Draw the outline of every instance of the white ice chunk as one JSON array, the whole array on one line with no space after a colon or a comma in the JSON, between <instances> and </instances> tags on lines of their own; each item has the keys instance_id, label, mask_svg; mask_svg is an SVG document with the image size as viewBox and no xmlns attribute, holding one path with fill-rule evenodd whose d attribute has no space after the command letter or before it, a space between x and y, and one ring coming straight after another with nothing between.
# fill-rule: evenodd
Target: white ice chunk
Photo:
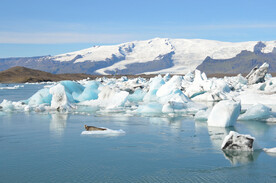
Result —
<instances>
[{"instance_id":1,"label":"white ice chunk","mask_svg":"<svg viewBox=\"0 0 276 183\"><path fill-rule=\"evenodd\" d=\"M137 102L142 101L145 95L145 92L143 90L139 89L136 89L134 93L128 96L128 101L133 102Z\"/></svg>"},{"instance_id":2,"label":"white ice chunk","mask_svg":"<svg viewBox=\"0 0 276 183\"><path fill-rule=\"evenodd\" d=\"M174 91L180 89L181 89L182 80L182 76L176 76L176 75L172 77L168 82L161 86L157 92L156 91L156 96L159 97L163 97L169 95Z\"/></svg>"},{"instance_id":3,"label":"white ice chunk","mask_svg":"<svg viewBox=\"0 0 276 183\"><path fill-rule=\"evenodd\" d=\"M97 101L100 103L100 106L105 107L108 109L116 108L119 107L123 107L127 100L129 93L125 91L121 91L114 89L113 89L108 86L106 86L102 88Z\"/></svg>"},{"instance_id":4,"label":"white ice chunk","mask_svg":"<svg viewBox=\"0 0 276 183\"><path fill-rule=\"evenodd\" d=\"M255 138L249 135L246 135L240 134L234 131L230 131L230 133L225 137L223 142L221 146L221 149L224 150L244 151L253 151L253 145Z\"/></svg>"},{"instance_id":5,"label":"white ice chunk","mask_svg":"<svg viewBox=\"0 0 276 183\"><path fill-rule=\"evenodd\" d=\"M5 99L4 99L0 105L0 109L6 111L7 112L11 112L14 108L14 106L11 101L9 101Z\"/></svg>"},{"instance_id":6,"label":"white ice chunk","mask_svg":"<svg viewBox=\"0 0 276 183\"><path fill-rule=\"evenodd\" d=\"M272 148L263 148L263 151L267 153L275 153L275 157L276 155L276 147Z\"/></svg>"},{"instance_id":7,"label":"white ice chunk","mask_svg":"<svg viewBox=\"0 0 276 183\"><path fill-rule=\"evenodd\" d=\"M162 111L162 104L156 103L150 103L143 105L139 105L138 109L137 110L138 113L143 114L154 114L161 113Z\"/></svg>"},{"instance_id":8,"label":"white ice chunk","mask_svg":"<svg viewBox=\"0 0 276 183\"><path fill-rule=\"evenodd\" d=\"M254 105L247 109L247 111L243 114L239 116L239 120L260 120L269 118L271 114L271 108L268 107L262 104L257 104L255 105Z\"/></svg>"},{"instance_id":9,"label":"white ice chunk","mask_svg":"<svg viewBox=\"0 0 276 183\"><path fill-rule=\"evenodd\" d=\"M239 115L241 110L241 107L240 102L235 102L231 100L224 100L226 101L221 101L216 104L213 108L208 118L208 126L212 126L223 127L234 126Z\"/></svg>"},{"instance_id":10,"label":"white ice chunk","mask_svg":"<svg viewBox=\"0 0 276 183\"><path fill-rule=\"evenodd\" d=\"M210 108L206 110L200 110L195 114L194 119L198 121L207 121L208 119L208 117L211 111L211 108Z\"/></svg>"},{"instance_id":11,"label":"white ice chunk","mask_svg":"<svg viewBox=\"0 0 276 183\"><path fill-rule=\"evenodd\" d=\"M51 107L57 109L67 109L71 107L70 102L69 103L68 98L65 91L65 87L61 84L57 84L57 85L51 88L50 87L49 93L52 94Z\"/></svg>"},{"instance_id":12,"label":"white ice chunk","mask_svg":"<svg viewBox=\"0 0 276 183\"><path fill-rule=\"evenodd\" d=\"M100 127L105 129L107 130L99 131L82 131L82 133L80 134L85 135L94 135L109 136L116 136L121 135L126 133L125 131L121 129L117 130L114 130L103 127Z\"/></svg>"}]
</instances>

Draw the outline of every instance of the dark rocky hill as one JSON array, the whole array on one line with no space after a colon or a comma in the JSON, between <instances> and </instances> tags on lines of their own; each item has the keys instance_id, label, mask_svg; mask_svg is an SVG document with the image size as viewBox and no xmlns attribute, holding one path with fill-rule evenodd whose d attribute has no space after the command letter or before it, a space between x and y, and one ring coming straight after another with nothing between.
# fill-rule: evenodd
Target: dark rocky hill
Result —
<instances>
[{"instance_id":1,"label":"dark rocky hill","mask_svg":"<svg viewBox=\"0 0 276 183\"><path fill-rule=\"evenodd\" d=\"M18 66L17 66L4 71L0 71L0 83L16 83L35 82L51 81L70 80L77 80L84 79L88 77L93 78L97 77L85 74L53 74L46 72L27 68Z\"/></svg>"},{"instance_id":2,"label":"dark rocky hill","mask_svg":"<svg viewBox=\"0 0 276 183\"><path fill-rule=\"evenodd\" d=\"M260 51L262 47L262 43L260 41L260 43L256 45L254 50L253 52L247 51L243 51L239 54L232 58L228 59L213 59L210 57L206 57L206 59L196 68L206 73L207 74L232 74L245 73L249 73L252 68L262 65L264 62L268 63L270 66L268 72L275 73L276 71L276 51L275 47L274 50L270 53L263 53Z\"/></svg>"}]
</instances>

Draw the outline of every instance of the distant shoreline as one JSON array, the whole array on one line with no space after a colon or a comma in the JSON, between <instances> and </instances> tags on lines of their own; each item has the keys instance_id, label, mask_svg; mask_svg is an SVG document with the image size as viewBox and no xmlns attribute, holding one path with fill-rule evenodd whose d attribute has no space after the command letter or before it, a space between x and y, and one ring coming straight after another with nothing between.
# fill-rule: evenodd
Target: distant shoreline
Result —
<instances>
[{"instance_id":1,"label":"distant shoreline","mask_svg":"<svg viewBox=\"0 0 276 183\"><path fill-rule=\"evenodd\" d=\"M0 72L0 83L12 83L43 82L55 82L63 80L79 80L89 78L93 80L97 78L103 77L110 78L121 78L122 76L126 76L130 78L134 78L141 77L148 79L156 76L159 74L154 74L126 75L92 75L81 73L74 73L58 74L54 74L38 70L31 69L24 67L17 66ZM238 75L239 74L229 74L219 73L216 73L212 74L207 74L207 77L215 77L219 78L226 77L224 76L230 77ZM271 73L273 77L276 77L276 73ZM241 75L246 76L246 73ZM171 75L175 75L177 74L173 74Z\"/></svg>"}]
</instances>

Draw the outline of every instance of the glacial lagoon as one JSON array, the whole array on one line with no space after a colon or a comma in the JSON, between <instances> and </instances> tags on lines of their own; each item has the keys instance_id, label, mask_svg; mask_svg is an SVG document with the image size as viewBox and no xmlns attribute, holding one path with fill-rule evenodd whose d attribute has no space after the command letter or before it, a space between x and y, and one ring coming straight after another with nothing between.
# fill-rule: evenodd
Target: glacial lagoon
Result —
<instances>
[{"instance_id":1,"label":"glacial lagoon","mask_svg":"<svg viewBox=\"0 0 276 183\"><path fill-rule=\"evenodd\" d=\"M23 112L14 111L10 112L0 112L0 172L1 182L276 182L276 156L262 152L261 147L276 147L276 127L274 123L266 123L258 121L238 121L234 128L226 128L208 127L205 121L196 121L190 117L127 116L122 113L101 114L90 115L78 113L51 113ZM231 129L243 134L250 134L256 138L255 146L260 148L252 152L240 152L235 153L223 152L220 148L224 136L228 134ZM13 90L0 90L1 100L5 99L17 101L28 98L45 85L26 85ZM108 128L117 130L122 129L127 133L118 135L81 135L85 124Z\"/></svg>"}]
</instances>

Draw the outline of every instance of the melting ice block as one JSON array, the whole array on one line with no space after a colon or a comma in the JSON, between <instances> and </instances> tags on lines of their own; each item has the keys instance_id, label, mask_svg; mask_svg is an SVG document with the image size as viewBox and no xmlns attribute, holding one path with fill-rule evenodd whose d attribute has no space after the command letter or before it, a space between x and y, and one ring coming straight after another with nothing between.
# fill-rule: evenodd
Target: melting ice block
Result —
<instances>
[{"instance_id":1,"label":"melting ice block","mask_svg":"<svg viewBox=\"0 0 276 183\"><path fill-rule=\"evenodd\" d=\"M236 102L231 100L225 100L217 103L213 108L208 118L208 122L207 120L208 126L224 127L233 126L234 126L239 115L241 110L241 107L240 102Z\"/></svg>"},{"instance_id":2,"label":"melting ice block","mask_svg":"<svg viewBox=\"0 0 276 183\"><path fill-rule=\"evenodd\" d=\"M253 143L255 139L255 138L249 135L246 135L240 134L234 131L230 131L230 133L225 137L223 142L221 146L221 149L223 150L227 150L244 151L253 151Z\"/></svg>"}]
</instances>

